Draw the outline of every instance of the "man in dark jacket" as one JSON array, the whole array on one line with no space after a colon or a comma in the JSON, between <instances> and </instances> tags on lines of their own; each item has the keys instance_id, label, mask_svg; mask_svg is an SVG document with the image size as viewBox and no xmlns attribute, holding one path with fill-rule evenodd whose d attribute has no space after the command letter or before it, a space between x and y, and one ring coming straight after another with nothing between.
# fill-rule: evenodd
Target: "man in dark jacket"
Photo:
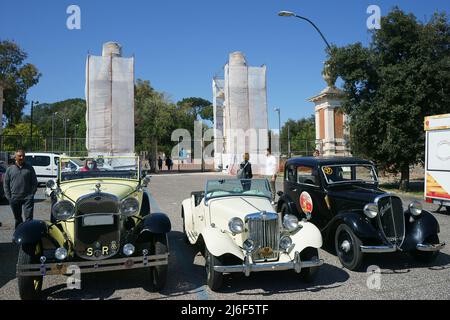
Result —
<instances>
[{"instance_id":1,"label":"man in dark jacket","mask_svg":"<svg viewBox=\"0 0 450 320\"><path fill-rule=\"evenodd\" d=\"M240 164L239 177L237 178L244 179L252 179L253 177L252 171L251 164L249 161L249 153L245 153L244 156L244 161Z\"/></svg>"},{"instance_id":2,"label":"man in dark jacket","mask_svg":"<svg viewBox=\"0 0 450 320\"><path fill-rule=\"evenodd\" d=\"M25 154L24 150L20 149L15 152L15 163L7 169L4 178L4 187L5 195L9 202L15 218L15 229L23 222L22 215L22 209L24 209L25 217L26 221L29 221L33 219L34 200L34 196L37 190L38 183L35 171L33 167L25 162Z\"/></svg>"}]
</instances>

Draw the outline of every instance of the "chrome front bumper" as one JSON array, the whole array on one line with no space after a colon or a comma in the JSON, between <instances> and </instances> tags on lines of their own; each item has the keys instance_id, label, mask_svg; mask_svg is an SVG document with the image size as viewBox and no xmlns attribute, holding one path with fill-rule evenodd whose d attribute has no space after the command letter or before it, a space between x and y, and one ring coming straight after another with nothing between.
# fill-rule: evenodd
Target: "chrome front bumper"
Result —
<instances>
[{"instance_id":1,"label":"chrome front bumper","mask_svg":"<svg viewBox=\"0 0 450 320\"><path fill-rule=\"evenodd\" d=\"M168 254L164 254L162 255L153 255L112 259L93 261L79 261L55 263L48 263L21 265L17 265L16 276L35 276L58 275L72 275L78 267L81 273L88 273L108 271L143 268L168 264Z\"/></svg>"},{"instance_id":2,"label":"chrome front bumper","mask_svg":"<svg viewBox=\"0 0 450 320\"><path fill-rule=\"evenodd\" d=\"M250 263L249 256L245 256L243 265L240 265L214 266L214 270L218 272L226 273L230 273L243 272L247 276L249 276L251 272L272 271L287 270L293 269L298 273L300 273L302 268L318 267L322 265L324 261L322 259L318 259L309 261L300 261L300 254L296 251L294 260L289 262L279 263L281 262L267 263Z\"/></svg>"},{"instance_id":3,"label":"chrome front bumper","mask_svg":"<svg viewBox=\"0 0 450 320\"><path fill-rule=\"evenodd\" d=\"M361 246L360 248L362 253L390 253L398 251L402 251L401 250L398 246L394 245L385 245L381 246ZM417 244L416 248L418 251L422 251L429 252L438 251L444 248L446 244L445 243L442 243L438 244Z\"/></svg>"}]
</instances>

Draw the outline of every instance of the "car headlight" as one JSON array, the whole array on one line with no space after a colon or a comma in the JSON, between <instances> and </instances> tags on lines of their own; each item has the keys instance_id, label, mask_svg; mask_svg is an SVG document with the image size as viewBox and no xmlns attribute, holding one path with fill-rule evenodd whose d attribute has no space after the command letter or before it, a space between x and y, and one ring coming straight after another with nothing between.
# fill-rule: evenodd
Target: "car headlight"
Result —
<instances>
[{"instance_id":1,"label":"car headlight","mask_svg":"<svg viewBox=\"0 0 450 320\"><path fill-rule=\"evenodd\" d=\"M412 201L409 205L409 210L412 215L417 217L417 216L421 215L421 214L423 210L422 204L418 201Z\"/></svg>"},{"instance_id":2,"label":"car headlight","mask_svg":"<svg viewBox=\"0 0 450 320\"><path fill-rule=\"evenodd\" d=\"M139 209L139 203L137 199L132 197L130 197L125 199L121 202L120 209L121 213L127 216L131 216L137 213Z\"/></svg>"},{"instance_id":3,"label":"car headlight","mask_svg":"<svg viewBox=\"0 0 450 320\"><path fill-rule=\"evenodd\" d=\"M297 217L293 215L288 214L284 216L283 220L283 224L284 228L288 230L290 232L292 232L298 229L299 225L299 221Z\"/></svg>"},{"instance_id":4,"label":"car headlight","mask_svg":"<svg viewBox=\"0 0 450 320\"><path fill-rule=\"evenodd\" d=\"M283 236L280 240L280 245L279 243L280 248L284 250L287 250L291 247L293 243L292 238L288 236Z\"/></svg>"},{"instance_id":5,"label":"car headlight","mask_svg":"<svg viewBox=\"0 0 450 320\"><path fill-rule=\"evenodd\" d=\"M55 254L55 258L61 261L67 258L68 254L68 253L67 249L63 248L64 247L60 247L56 249Z\"/></svg>"},{"instance_id":6,"label":"car headlight","mask_svg":"<svg viewBox=\"0 0 450 320\"><path fill-rule=\"evenodd\" d=\"M243 232L244 230L244 223L241 218L235 217L230 220L228 225L231 232L235 234L239 234Z\"/></svg>"},{"instance_id":7,"label":"car headlight","mask_svg":"<svg viewBox=\"0 0 450 320\"><path fill-rule=\"evenodd\" d=\"M69 219L73 216L75 212L75 208L71 201L63 200L56 203L55 204L52 209L52 214L55 219L64 221Z\"/></svg>"},{"instance_id":8,"label":"car headlight","mask_svg":"<svg viewBox=\"0 0 450 320\"><path fill-rule=\"evenodd\" d=\"M363 210L365 215L370 218L372 219L376 217L378 214L378 206L374 203L370 203L366 205L365 206Z\"/></svg>"}]
</instances>

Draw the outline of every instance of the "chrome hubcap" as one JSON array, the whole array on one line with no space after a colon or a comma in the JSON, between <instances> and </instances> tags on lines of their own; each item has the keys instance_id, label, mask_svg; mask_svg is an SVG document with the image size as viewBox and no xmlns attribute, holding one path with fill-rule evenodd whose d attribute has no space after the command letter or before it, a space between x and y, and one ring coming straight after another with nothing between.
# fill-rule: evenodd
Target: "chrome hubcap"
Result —
<instances>
[{"instance_id":1,"label":"chrome hubcap","mask_svg":"<svg viewBox=\"0 0 450 320\"><path fill-rule=\"evenodd\" d=\"M343 250L346 254L347 253L350 251L351 247L351 245L349 241L348 240L344 240L341 245L342 252Z\"/></svg>"}]
</instances>

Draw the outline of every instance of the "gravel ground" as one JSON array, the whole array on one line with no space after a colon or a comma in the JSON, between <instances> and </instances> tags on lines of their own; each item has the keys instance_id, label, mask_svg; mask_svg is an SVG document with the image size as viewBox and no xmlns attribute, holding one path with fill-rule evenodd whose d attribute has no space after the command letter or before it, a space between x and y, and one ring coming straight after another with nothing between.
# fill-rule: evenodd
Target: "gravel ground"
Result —
<instances>
[{"instance_id":1,"label":"gravel ground","mask_svg":"<svg viewBox=\"0 0 450 320\"><path fill-rule=\"evenodd\" d=\"M432 267L417 262L407 255L399 253L367 256L364 270L374 264L381 269L381 285L379 290L369 289L367 285L370 274L364 272L354 272L343 269L335 255L321 249L319 254L325 261L316 280L310 284L302 283L293 271L270 272L256 273L247 278L243 275L237 274L226 276L223 288L220 293L211 292L205 285L204 259L193 247L186 244L182 237L182 221L180 215L180 207L182 200L190 196L191 191L204 189L206 179L217 177L214 173L203 174L161 175L154 176L149 188L152 195L152 210L166 212L172 221L172 230L169 235L170 255L169 276L167 286L161 293L152 292L151 287L147 286L148 274L143 270L133 270L122 272L110 272L82 275L82 290L69 290L66 286L67 277L61 276L49 276L44 279L44 296L48 299L158 299L219 300L259 300L272 299L277 300L328 299L332 300L347 299L355 300L362 299L450 299L450 250L447 246ZM17 249L11 242L14 222L11 210L6 202L1 202L0 207L0 221L4 224L0 229L0 300L19 299L15 272ZM49 200L44 197L43 189L39 189L35 209L35 218L46 220L49 216ZM449 243L450 235L450 216L443 214L435 214L441 226L440 240ZM437 205L424 204L426 209L435 210ZM281 189L281 181L278 181L278 189ZM402 198L405 202L411 199Z\"/></svg>"}]
</instances>

